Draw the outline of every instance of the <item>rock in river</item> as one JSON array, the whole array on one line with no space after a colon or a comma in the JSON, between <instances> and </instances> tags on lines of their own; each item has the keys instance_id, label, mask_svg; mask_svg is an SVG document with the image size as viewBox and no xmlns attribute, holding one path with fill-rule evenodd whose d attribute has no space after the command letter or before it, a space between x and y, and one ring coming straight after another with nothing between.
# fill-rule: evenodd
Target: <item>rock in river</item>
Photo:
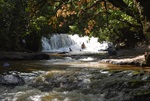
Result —
<instances>
[{"instance_id":1,"label":"rock in river","mask_svg":"<svg viewBox=\"0 0 150 101\"><path fill-rule=\"evenodd\" d=\"M23 78L22 78L18 75L14 75L6 74L8 75L4 75L0 76L0 84L5 85L23 85L25 82Z\"/></svg>"}]
</instances>

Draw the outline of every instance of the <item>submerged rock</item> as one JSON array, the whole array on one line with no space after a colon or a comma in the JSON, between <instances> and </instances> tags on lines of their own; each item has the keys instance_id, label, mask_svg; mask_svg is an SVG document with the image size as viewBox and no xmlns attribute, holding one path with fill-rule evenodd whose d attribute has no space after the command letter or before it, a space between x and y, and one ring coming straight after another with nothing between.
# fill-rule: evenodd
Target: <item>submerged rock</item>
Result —
<instances>
[{"instance_id":1,"label":"submerged rock","mask_svg":"<svg viewBox=\"0 0 150 101\"><path fill-rule=\"evenodd\" d=\"M9 67L11 65L9 63L5 62L5 64L4 62L2 66L5 67Z\"/></svg>"},{"instance_id":2,"label":"submerged rock","mask_svg":"<svg viewBox=\"0 0 150 101\"><path fill-rule=\"evenodd\" d=\"M114 48L108 48L108 53L110 56L118 54L116 52L116 49Z\"/></svg>"},{"instance_id":3,"label":"submerged rock","mask_svg":"<svg viewBox=\"0 0 150 101\"><path fill-rule=\"evenodd\" d=\"M18 75L11 75L7 74L7 75L0 76L0 84L5 85L23 85L25 82L23 78L22 78Z\"/></svg>"}]
</instances>

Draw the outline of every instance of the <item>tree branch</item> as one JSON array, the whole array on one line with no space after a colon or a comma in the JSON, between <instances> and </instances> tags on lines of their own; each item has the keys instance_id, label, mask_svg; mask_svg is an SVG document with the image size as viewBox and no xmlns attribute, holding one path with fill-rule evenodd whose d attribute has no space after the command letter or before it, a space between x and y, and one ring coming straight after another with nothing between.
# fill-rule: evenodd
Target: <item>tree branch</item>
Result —
<instances>
[{"instance_id":1,"label":"tree branch","mask_svg":"<svg viewBox=\"0 0 150 101\"><path fill-rule=\"evenodd\" d=\"M84 9L85 12L87 10L90 9L96 5L100 2L104 0L98 0L96 1L90 6Z\"/></svg>"},{"instance_id":2,"label":"tree branch","mask_svg":"<svg viewBox=\"0 0 150 101\"><path fill-rule=\"evenodd\" d=\"M118 8L122 11L126 13L126 14L130 16L135 17L135 14L133 13L138 13L134 11L122 0L106 0L109 2L114 5L114 6Z\"/></svg>"}]
</instances>

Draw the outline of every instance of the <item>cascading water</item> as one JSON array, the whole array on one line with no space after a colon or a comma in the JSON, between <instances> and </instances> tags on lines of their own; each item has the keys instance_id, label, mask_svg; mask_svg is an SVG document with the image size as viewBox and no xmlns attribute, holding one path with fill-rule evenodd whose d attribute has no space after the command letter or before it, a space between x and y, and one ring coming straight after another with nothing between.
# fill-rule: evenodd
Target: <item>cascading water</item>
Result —
<instances>
[{"instance_id":1,"label":"cascading water","mask_svg":"<svg viewBox=\"0 0 150 101\"><path fill-rule=\"evenodd\" d=\"M136 71L130 70L128 66L125 70L118 69L114 70L114 66L110 67L105 65L99 67L98 65L91 65L87 62L81 62L77 64L72 64L72 60L69 65L57 64L58 61L48 60L47 61L43 60L44 61L22 61L21 63L13 62L17 67L15 69L19 71L8 71L1 69L3 72L0 76L0 101L150 101L150 89L149 91L150 85L149 83L150 79L150 73L145 72L141 75L139 68L135 67L131 67L130 69L136 69ZM15 81L16 77L24 80L24 84L19 85L20 81L16 84L17 83L10 83ZM14 68L12 63L9 68Z\"/></svg>"},{"instance_id":2,"label":"cascading water","mask_svg":"<svg viewBox=\"0 0 150 101\"><path fill-rule=\"evenodd\" d=\"M102 44L98 42L98 38L93 37L89 38L88 36L80 37L79 35L75 34L76 35L60 34L54 34L54 35L50 37L51 36L47 37L42 37L42 51L45 52L71 52L69 51L78 52L80 51L85 52L98 52L100 50L106 50L108 48L108 44L107 42L103 42ZM81 47L84 42L85 46L85 49L81 49L83 48Z\"/></svg>"}]
</instances>

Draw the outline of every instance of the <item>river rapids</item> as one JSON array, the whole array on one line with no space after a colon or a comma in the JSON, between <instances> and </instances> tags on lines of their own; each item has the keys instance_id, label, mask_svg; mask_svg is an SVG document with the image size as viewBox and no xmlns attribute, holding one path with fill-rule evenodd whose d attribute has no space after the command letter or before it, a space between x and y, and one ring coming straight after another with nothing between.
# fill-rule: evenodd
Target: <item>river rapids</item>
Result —
<instances>
[{"instance_id":1,"label":"river rapids","mask_svg":"<svg viewBox=\"0 0 150 101\"><path fill-rule=\"evenodd\" d=\"M70 57L66 57L63 59L58 59L31 61L20 61L22 62L14 61L10 61L10 67L1 67L1 77L15 76L21 78L24 82L19 82L15 84L9 83L0 83L0 100L3 101L147 101L150 99L149 94L150 96L150 77L149 72L144 71L144 73L141 73L140 69L137 67L126 66L122 67L113 65L106 64L102 64L97 62L92 62L90 58L83 59L77 60L73 59ZM9 80L8 78L4 80Z\"/></svg>"},{"instance_id":2,"label":"river rapids","mask_svg":"<svg viewBox=\"0 0 150 101\"><path fill-rule=\"evenodd\" d=\"M42 41L42 52L54 52L61 56L60 52L61 53L66 52L71 55L66 55L65 57L61 57L57 56L56 58L51 58L48 60L35 60L29 61L25 60L17 61L0 61L0 101L150 101L150 75L148 68L144 68L129 66L119 66L107 64L100 63L94 58L89 55L89 52L95 55L101 50L107 50L108 46L109 46L107 41L102 44L98 43L98 39L93 37L89 39L88 37L81 38L77 35L56 34L48 38L43 36ZM87 46L83 50L81 46L83 42ZM87 54L84 56L85 52Z\"/></svg>"}]
</instances>

